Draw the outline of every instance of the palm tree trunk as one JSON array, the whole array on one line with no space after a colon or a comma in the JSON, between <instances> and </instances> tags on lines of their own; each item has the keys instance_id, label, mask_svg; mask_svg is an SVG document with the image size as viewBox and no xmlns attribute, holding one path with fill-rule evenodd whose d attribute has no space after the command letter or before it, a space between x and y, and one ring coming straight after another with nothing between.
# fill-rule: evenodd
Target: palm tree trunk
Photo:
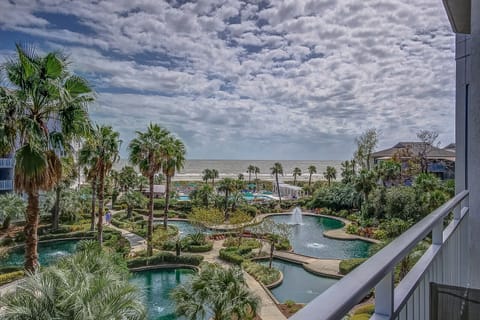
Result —
<instances>
[{"instance_id":1,"label":"palm tree trunk","mask_svg":"<svg viewBox=\"0 0 480 320\"><path fill-rule=\"evenodd\" d=\"M32 272L38 267L38 253L37 249L38 241L38 237L37 233L39 221L39 195L37 191L31 191L27 193L28 195L28 204L26 212L26 223L24 229L24 233L26 238L25 243L25 259L24 266L25 270Z\"/></svg>"},{"instance_id":2,"label":"palm tree trunk","mask_svg":"<svg viewBox=\"0 0 480 320\"><path fill-rule=\"evenodd\" d=\"M225 216L225 220L228 220L229 219L228 210L228 200L229 194L228 190L225 190L225 210L224 214Z\"/></svg>"},{"instance_id":3,"label":"palm tree trunk","mask_svg":"<svg viewBox=\"0 0 480 320\"><path fill-rule=\"evenodd\" d=\"M152 175L150 176L149 177L149 204L148 209L149 213L148 220L147 241L147 256L151 256L153 253L152 234L153 236L153 218L154 200L153 202L154 194L154 176Z\"/></svg>"},{"instance_id":4,"label":"palm tree trunk","mask_svg":"<svg viewBox=\"0 0 480 320\"><path fill-rule=\"evenodd\" d=\"M170 192L170 187L171 179L170 175L167 174L166 177L165 199L164 218L164 228L167 229L168 223L168 212L169 208Z\"/></svg>"},{"instance_id":5,"label":"palm tree trunk","mask_svg":"<svg viewBox=\"0 0 480 320\"><path fill-rule=\"evenodd\" d=\"M279 199L279 203L281 206L281 195L279 186L278 173L275 174L276 180L277 188Z\"/></svg>"},{"instance_id":6,"label":"palm tree trunk","mask_svg":"<svg viewBox=\"0 0 480 320\"><path fill-rule=\"evenodd\" d=\"M96 177L94 177L91 183L92 193L91 213L91 222L90 231L94 231L95 227L95 214L96 196Z\"/></svg>"},{"instance_id":7,"label":"palm tree trunk","mask_svg":"<svg viewBox=\"0 0 480 320\"><path fill-rule=\"evenodd\" d=\"M308 186L310 189L311 183L312 173L310 173L309 178Z\"/></svg>"},{"instance_id":8,"label":"palm tree trunk","mask_svg":"<svg viewBox=\"0 0 480 320\"><path fill-rule=\"evenodd\" d=\"M294 182L293 182L295 186L296 184L296 175L294 175Z\"/></svg>"},{"instance_id":9,"label":"palm tree trunk","mask_svg":"<svg viewBox=\"0 0 480 320\"><path fill-rule=\"evenodd\" d=\"M275 246L273 240L270 244L270 253L269 266L270 270L272 267L273 255Z\"/></svg>"},{"instance_id":10,"label":"palm tree trunk","mask_svg":"<svg viewBox=\"0 0 480 320\"><path fill-rule=\"evenodd\" d=\"M103 225L104 203L104 190L105 170L104 166L101 166L99 174L98 200L98 217L97 228L98 240L100 244L101 246L103 242Z\"/></svg>"},{"instance_id":11,"label":"palm tree trunk","mask_svg":"<svg viewBox=\"0 0 480 320\"><path fill-rule=\"evenodd\" d=\"M62 187L58 186L55 189L55 202L52 213L52 229L54 230L58 230L59 226L60 205L60 200Z\"/></svg>"}]
</instances>

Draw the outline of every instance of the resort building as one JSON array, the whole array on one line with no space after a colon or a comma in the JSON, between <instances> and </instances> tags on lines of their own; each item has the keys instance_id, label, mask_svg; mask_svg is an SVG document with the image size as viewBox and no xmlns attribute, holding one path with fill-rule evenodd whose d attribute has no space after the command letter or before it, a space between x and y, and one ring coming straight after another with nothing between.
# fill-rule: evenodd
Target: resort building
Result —
<instances>
[{"instance_id":1,"label":"resort building","mask_svg":"<svg viewBox=\"0 0 480 320\"><path fill-rule=\"evenodd\" d=\"M427 162L427 172L435 174L441 179L453 179L455 171L455 152L445 148L442 149L434 146L428 145L422 142L399 142L391 148L379 151L372 154L372 158L375 165L376 165L383 161L395 158L399 159L402 163L402 168L408 167L408 161L414 157L419 157L425 153Z\"/></svg>"},{"instance_id":2,"label":"resort building","mask_svg":"<svg viewBox=\"0 0 480 320\"><path fill-rule=\"evenodd\" d=\"M164 196L165 194L165 185L154 185L153 187L154 198L159 198ZM149 187L147 186L148 187L144 187L142 191L143 194L148 197L149 195Z\"/></svg>"},{"instance_id":3,"label":"resort building","mask_svg":"<svg viewBox=\"0 0 480 320\"><path fill-rule=\"evenodd\" d=\"M480 265L480 129L480 0L443 0L444 5L453 30L456 34L456 107L455 111L456 149L455 181L456 196L420 221L338 282L325 291L289 319L293 320L304 320L311 319L334 320L341 319L359 302L375 290L375 312L370 319L441 320L479 319ZM431 234L431 245L406 276L398 283L394 282L395 267L424 239Z\"/></svg>"},{"instance_id":4,"label":"resort building","mask_svg":"<svg viewBox=\"0 0 480 320\"><path fill-rule=\"evenodd\" d=\"M279 183L280 195L283 197L288 197L297 199L304 196L305 194L303 190L301 187L288 184L284 183ZM278 194L277 186L276 183L273 183L273 192L274 194Z\"/></svg>"},{"instance_id":5,"label":"resort building","mask_svg":"<svg viewBox=\"0 0 480 320\"><path fill-rule=\"evenodd\" d=\"M13 192L14 186L13 180L14 178L14 161L13 157L9 156L5 157L0 157L0 194L6 193Z\"/></svg>"}]
</instances>

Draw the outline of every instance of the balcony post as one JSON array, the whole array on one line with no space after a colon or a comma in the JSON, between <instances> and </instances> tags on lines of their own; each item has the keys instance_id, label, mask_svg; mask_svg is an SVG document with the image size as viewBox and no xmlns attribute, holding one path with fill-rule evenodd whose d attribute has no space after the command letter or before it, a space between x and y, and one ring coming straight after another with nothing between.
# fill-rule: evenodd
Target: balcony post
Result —
<instances>
[{"instance_id":1,"label":"balcony post","mask_svg":"<svg viewBox=\"0 0 480 320\"><path fill-rule=\"evenodd\" d=\"M479 178L480 176L480 163L478 159L480 152L480 0L471 0L471 32L470 51L471 67L466 69L470 71L469 100L467 111L467 172L468 188L470 191L469 203L470 211L468 225L470 229L469 249L470 267L469 273L470 279L470 285L475 288L480 288L480 274L477 269L480 264L480 186Z\"/></svg>"},{"instance_id":2,"label":"balcony post","mask_svg":"<svg viewBox=\"0 0 480 320\"><path fill-rule=\"evenodd\" d=\"M391 271L379 282L375 288L375 315L378 316L390 318L393 314L394 298L394 280L393 271Z\"/></svg>"}]
</instances>

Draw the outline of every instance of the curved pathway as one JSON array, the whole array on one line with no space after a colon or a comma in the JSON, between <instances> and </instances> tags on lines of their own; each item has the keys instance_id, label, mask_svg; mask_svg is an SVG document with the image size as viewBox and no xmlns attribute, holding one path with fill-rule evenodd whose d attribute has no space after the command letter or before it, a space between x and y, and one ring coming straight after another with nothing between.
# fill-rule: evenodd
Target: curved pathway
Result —
<instances>
[{"instance_id":1,"label":"curved pathway","mask_svg":"<svg viewBox=\"0 0 480 320\"><path fill-rule=\"evenodd\" d=\"M336 259L321 259L313 257L302 255L296 254L292 252L280 251L274 251L274 257L283 260L289 261L294 263L301 264L303 268L310 272L320 276L335 278L340 278L344 276L339 272L339 265L342 260Z\"/></svg>"}]
</instances>

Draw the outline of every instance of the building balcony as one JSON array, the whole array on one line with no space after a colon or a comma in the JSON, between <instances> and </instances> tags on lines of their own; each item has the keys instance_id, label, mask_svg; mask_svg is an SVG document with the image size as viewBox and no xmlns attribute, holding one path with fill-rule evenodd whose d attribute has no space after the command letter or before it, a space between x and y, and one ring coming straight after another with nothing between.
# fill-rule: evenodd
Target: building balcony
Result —
<instances>
[{"instance_id":1,"label":"building balcony","mask_svg":"<svg viewBox=\"0 0 480 320\"><path fill-rule=\"evenodd\" d=\"M13 168L14 166L14 160L11 158L0 158L0 168Z\"/></svg>"},{"instance_id":2,"label":"building balcony","mask_svg":"<svg viewBox=\"0 0 480 320\"><path fill-rule=\"evenodd\" d=\"M0 180L0 191L6 191L13 190L13 180Z\"/></svg>"},{"instance_id":3,"label":"building balcony","mask_svg":"<svg viewBox=\"0 0 480 320\"><path fill-rule=\"evenodd\" d=\"M378 320L395 319L416 320L439 319L475 319L467 317L470 292L468 288L471 279L479 275L469 274L469 243L468 220L469 216L468 191L463 191L416 224L315 299L294 315L290 320L341 320L357 304L374 290L375 294L375 312L370 319ZM394 284L394 269L414 249L416 245L427 237L431 237L431 245L410 271L398 284ZM450 300L445 301L445 296L439 299L439 287L457 288L461 293L455 292L450 295L464 300L456 304ZM445 309L438 311L442 304ZM444 317L437 316L443 312ZM447 315L445 310L452 313Z\"/></svg>"}]
</instances>

